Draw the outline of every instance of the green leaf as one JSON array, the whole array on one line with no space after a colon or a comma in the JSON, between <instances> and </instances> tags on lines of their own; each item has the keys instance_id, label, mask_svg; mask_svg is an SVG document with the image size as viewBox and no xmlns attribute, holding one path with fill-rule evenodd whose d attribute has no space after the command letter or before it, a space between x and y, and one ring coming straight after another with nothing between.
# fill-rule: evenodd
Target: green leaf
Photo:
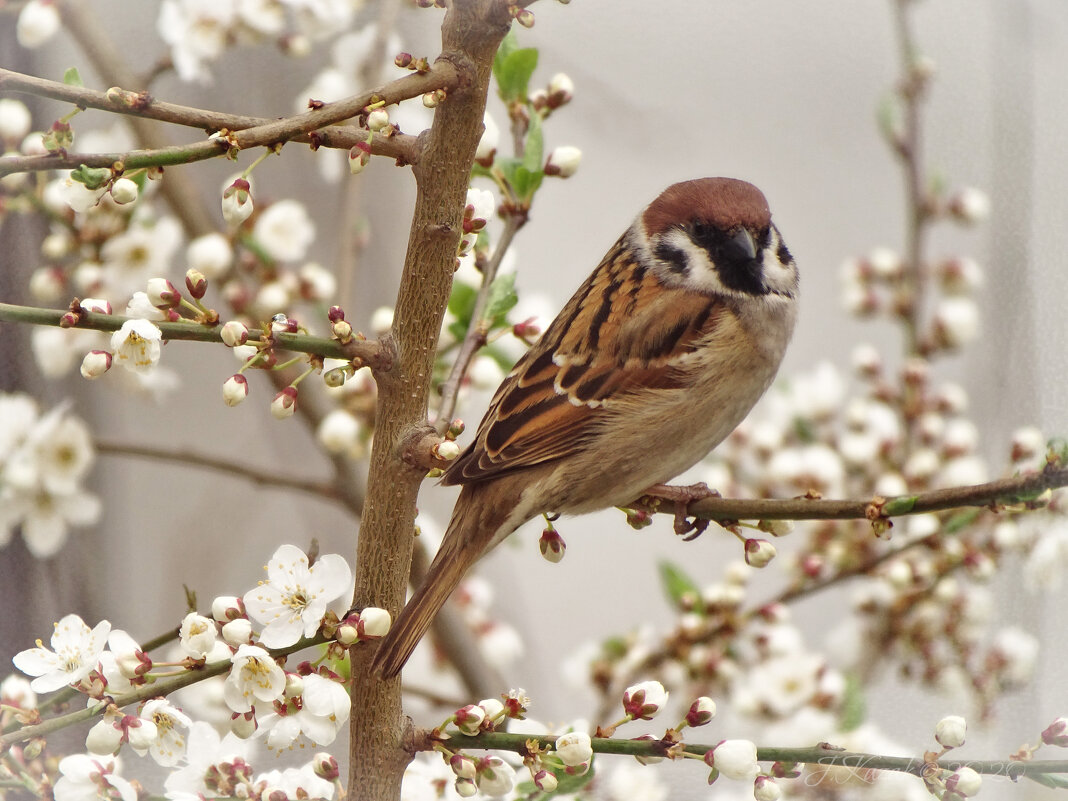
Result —
<instances>
[{"instance_id":1,"label":"green leaf","mask_svg":"<svg viewBox=\"0 0 1068 801\"><path fill-rule=\"evenodd\" d=\"M515 273L510 273L503 275L498 275L489 288L489 294L485 311L484 318L490 321L491 328L503 323L507 314L519 301L514 287L515 281Z\"/></svg>"},{"instance_id":2,"label":"green leaf","mask_svg":"<svg viewBox=\"0 0 1068 801\"><path fill-rule=\"evenodd\" d=\"M847 673L845 677L846 681L841 708L839 726L842 731L847 732L858 728L866 718L866 700L863 694L863 684L855 673Z\"/></svg>"},{"instance_id":3,"label":"green leaf","mask_svg":"<svg viewBox=\"0 0 1068 801\"><path fill-rule=\"evenodd\" d=\"M94 190L102 188L111 180L112 174L111 170L107 168L90 168L83 164L71 171L70 176L72 180L82 183L89 189Z\"/></svg>"},{"instance_id":4,"label":"green leaf","mask_svg":"<svg viewBox=\"0 0 1068 801\"><path fill-rule=\"evenodd\" d=\"M662 588L673 605L681 608L684 599L693 600L700 596L700 589L692 579L678 566L665 560L660 562L658 567Z\"/></svg>"},{"instance_id":5,"label":"green leaf","mask_svg":"<svg viewBox=\"0 0 1068 801\"><path fill-rule=\"evenodd\" d=\"M556 774L558 781L558 787L553 795L559 795L572 794L581 790L593 780L595 772L595 765L596 755L591 761L589 770L584 775L569 775L562 770Z\"/></svg>"},{"instance_id":6,"label":"green leaf","mask_svg":"<svg viewBox=\"0 0 1068 801\"><path fill-rule=\"evenodd\" d=\"M470 322L477 293L475 288L460 282L454 282L447 306L450 313L456 318L457 322L462 323L465 329Z\"/></svg>"},{"instance_id":7,"label":"green leaf","mask_svg":"<svg viewBox=\"0 0 1068 801\"><path fill-rule=\"evenodd\" d=\"M518 48L514 33L510 32L505 38L499 48L494 61L493 72L497 82L499 95L505 103L520 102L526 103L527 99L529 81L538 61L538 51L534 48Z\"/></svg>"},{"instance_id":8,"label":"green leaf","mask_svg":"<svg viewBox=\"0 0 1068 801\"><path fill-rule=\"evenodd\" d=\"M883 512L888 516L896 516L906 514L912 511L917 500L916 496L909 496L892 499L883 506Z\"/></svg>"},{"instance_id":9,"label":"green leaf","mask_svg":"<svg viewBox=\"0 0 1068 801\"><path fill-rule=\"evenodd\" d=\"M543 165L544 153L544 139L541 119L538 114L533 114L530 120L524 147L523 167L532 172L540 171Z\"/></svg>"},{"instance_id":10,"label":"green leaf","mask_svg":"<svg viewBox=\"0 0 1068 801\"><path fill-rule=\"evenodd\" d=\"M982 510L977 508L973 508L960 511L951 516L943 526L943 533L949 535L957 533L971 525L981 514Z\"/></svg>"},{"instance_id":11,"label":"green leaf","mask_svg":"<svg viewBox=\"0 0 1068 801\"><path fill-rule=\"evenodd\" d=\"M63 77L63 83L70 86L83 87L84 85L77 67L70 67L65 70Z\"/></svg>"},{"instance_id":12,"label":"green leaf","mask_svg":"<svg viewBox=\"0 0 1068 801\"><path fill-rule=\"evenodd\" d=\"M1044 786L1056 789L1068 789L1068 777L1060 774L1024 774L1026 778L1036 782Z\"/></svg>"}]
</instances>

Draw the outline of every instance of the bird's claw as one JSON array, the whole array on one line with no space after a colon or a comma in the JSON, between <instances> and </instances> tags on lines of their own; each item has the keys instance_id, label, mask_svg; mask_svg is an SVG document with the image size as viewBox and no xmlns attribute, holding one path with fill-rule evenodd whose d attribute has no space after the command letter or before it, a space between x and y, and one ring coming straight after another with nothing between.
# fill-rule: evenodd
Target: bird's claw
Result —
<instances>
[{"instance_id":1,"label":"bird's claw","mask_svg":"<svg viewBox=\"0 0 1068 801\"><path fill-rule=\"evenodd\" d=\"M656 485L648 489L646 494L660 499L672 501L674 505L674 532L686 541L693 540L705 531L708 525L708 520L696 517L690 519L688 510L691 503L711 497L721 497L720 492L710 489L704 482L686 486Z\"/></svg>"}]
</instances>

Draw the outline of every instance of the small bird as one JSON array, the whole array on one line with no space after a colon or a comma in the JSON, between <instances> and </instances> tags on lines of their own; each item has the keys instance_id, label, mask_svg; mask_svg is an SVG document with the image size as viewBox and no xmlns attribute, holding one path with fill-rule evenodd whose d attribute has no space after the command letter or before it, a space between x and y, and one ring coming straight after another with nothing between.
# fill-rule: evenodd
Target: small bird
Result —
<instances>
[{"instance_id":1,"label":"small bird","mask_svg":"<svg viewBox=\"0 0 1068 801\"><path fill-rule=\"evenodd\" d=\"M374 654L373 670L385 678L397 674L468 569L485 553L527 521L543 513L580 514L627 503L691 467L731 433L773 381L795 325L799 276L793 259L773 222L765 196L750 183L728 178L704 178L672 185L638 215L540 338L517 363L496 392L470 446L447 468L441 483L462 486L448 529L423 582Z\"/></svg>"}]
</instances>

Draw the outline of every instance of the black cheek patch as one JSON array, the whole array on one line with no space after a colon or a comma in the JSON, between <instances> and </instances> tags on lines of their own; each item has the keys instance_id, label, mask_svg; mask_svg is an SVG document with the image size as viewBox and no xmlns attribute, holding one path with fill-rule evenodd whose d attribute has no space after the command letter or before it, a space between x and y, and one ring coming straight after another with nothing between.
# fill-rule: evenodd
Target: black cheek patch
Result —
<instances>
[{"instance_id":1,"label":"black cheek patch","mask_svg":"<svg viewBox=\"0 0 1068 801\"><path fill-rule=\"evenodd\" d=\"M689 271L689 265L686 253L682 250L665 242L660 242L655 249L655 256L662 262L667 265L672 272L681 275L686 275Z\"/></svg>"},{"instance_id":2,"label":"black cheek patch","mask_svg":"<svg viewBox=\"0 0 1068 801\"><path fill-rule=\"evenodd\" d=\"M792 256L785 244L780 240L776 253L778 260L783 264L789 264L792 260Z\"/></svg>"},{"instance_id":3,"label":"black cheek patch","mask_svg":"<svg viewBox=\"0 0 1068 801\"><path fill-rule=\"evenodd\" d=\"M764 295L769 291L764 282L763 269L762 263L759 259L722 257L715 263L719 277L725 286L731 289L753 295Z\"/></svg>"}]
</instances>

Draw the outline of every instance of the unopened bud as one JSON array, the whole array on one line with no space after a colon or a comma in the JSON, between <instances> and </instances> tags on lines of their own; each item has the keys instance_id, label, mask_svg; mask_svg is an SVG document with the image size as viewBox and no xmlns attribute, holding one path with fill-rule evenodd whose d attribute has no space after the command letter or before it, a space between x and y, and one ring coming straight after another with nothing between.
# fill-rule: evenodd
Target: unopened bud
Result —
<instances>
[{"instance_id":1,"label":"unopened bud","mask_svg":"<svg viewBox=\"0 0 1068 801\"><path fill-rule=\"evenodd\" d=\"M278 392L272 401L270 409L272 416L279 420L288 418L294 414L297 402L297 398L298 392L295 386L290 385Z\"/></svg>"},{"instance_id":2,"label":"unopened bud","mask_svg":"<svg viewBox=\"0 0 1068 801\"><path fill-rule=\"evenodd\" d=\"M556 530L551 525L543 531L539 543L539 548L543 558L552 563L559 563L564 557L566 549L566 543Z\"/></svg>"},{"instance_id":3,"label":"unopened bud","mask_svg":"<svg viewBox=\"0 0 1068 801\"><path fill-rule=\"evenodd\" d=\"M208 282L206 277L203 273L196 269L192 268L186 271L185 280L185 284L190 296L198 300L203 298L206 293L208 286Z\"/></svg>"}]
</instances>

